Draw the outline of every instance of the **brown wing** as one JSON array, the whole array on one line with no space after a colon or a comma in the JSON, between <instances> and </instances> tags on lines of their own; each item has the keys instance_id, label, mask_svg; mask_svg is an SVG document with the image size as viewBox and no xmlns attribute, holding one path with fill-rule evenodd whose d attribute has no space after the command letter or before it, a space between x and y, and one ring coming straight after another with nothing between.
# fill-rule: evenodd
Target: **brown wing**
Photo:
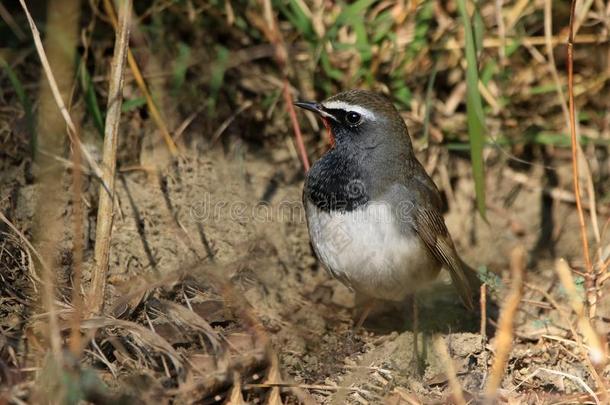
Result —
<instances>
[{"instance_id":1,"label":"brown wing","mask_svg":"<svg viewBox=\"0 0 610 405\"><path fill-rule=\"evenodd\" d=\"M419 207L416 207L414 214L414 225L419 235L435 257L445 267L449 270L452 280L465 306L470 310L474 310L473 295L468 275L464 272L471 271L459 257L455 249L453 242L444 222L444 219L438 211Z\"/></svg>"}]
</instances>

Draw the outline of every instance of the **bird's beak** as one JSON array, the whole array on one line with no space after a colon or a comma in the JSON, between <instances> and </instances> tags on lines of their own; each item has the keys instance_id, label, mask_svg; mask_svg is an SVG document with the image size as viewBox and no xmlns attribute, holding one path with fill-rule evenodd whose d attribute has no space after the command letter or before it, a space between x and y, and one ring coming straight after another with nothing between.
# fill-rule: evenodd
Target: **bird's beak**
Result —
<instances>
[{"instance_id":1,"label":"bird's beak","mask_svg":"<svg viewBox=\"0 0 610 405\"><path fill-rule=\"evenodd\" d=\"M316 113L323 118L328 118L338 122L337 118L328 112L321 103L308 101L300 101L293 104L299 107Z\"/></svg>"}]
</instances>

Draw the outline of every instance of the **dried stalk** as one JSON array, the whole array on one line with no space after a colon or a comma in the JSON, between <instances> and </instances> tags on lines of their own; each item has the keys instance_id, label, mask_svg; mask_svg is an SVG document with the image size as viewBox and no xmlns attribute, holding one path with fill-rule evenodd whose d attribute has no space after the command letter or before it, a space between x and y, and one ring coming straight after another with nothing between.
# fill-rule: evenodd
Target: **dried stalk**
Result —
<instances>
[{"instance_id":1,"label":"dried stalk","mask_svg":"<svg viewBox=\"0 0 610 405\"><path fill-rule=\"evenodd\" d=\"M437 354L443 363L453 397L453 402L458 405L464 405L467 403L463 395L462 387L458 381L454 363L450 356L447 348L441 336L437 334L434 338L434 346Z\"/></svg>"},{"instance_id":2,"label":"dried stalk","mask_svg":"<svg viewBox=\"0 0 610 405\"><path fill-rule=\"evenodd\" d=\"M73 227L74 231L73 238L73 261L72 284L72 305L74 309L72 320L70 342L70 349L75 358L79 357L82 349L81 342L80 324L83 313L83 302L81 294L81 286L83 255L84 246L83 245L83 218L82 185L81 156L79 149L73 149L73 159L74 167L72 177L72 184L73 192L72 203L74 208L73 215ZM108 194L103 193L104 196Z\"/></svg>"},{"instance_id":3,"label":"dried stalk","mask_svg":"<svg viewBox=\"0 0 610 405\"><path fill-rule=\"evenodd\" d=\"M511 272L512 278L511 289L501 311L498 323L498 332L494 343L495 355L490 375L486 385L485 391L486 403L490 404L495 402L496 395L497 391L501 384L504 374L509 354L512 348L514 318L521 300L523 283L523 275L525 264L525 251L522 246L518 246L512 251L511 258Z\"/></svg>"},{"instance_id":4,"label":"dried stalk","mask_svg":"<svg viewBox=\"0 0 610 405\"><path fill-rule=\"evenodd\" d=\"M100 198L97 219L95 253L94 251L95 265L90 292L90 299L88 306L89 314L99 314L102 310L107 276L111 233L113 220L114 184L116 161L116 152L118 141L118 133L121 110L124 69L129 39L129 22L131 18L131 0L122 0L122 6L119 16L119 26L116 35L115 47L112 64L107 107L103 153L104 180L109 184L110 195L100 192Z\"/></svg>"},{"instance_id":5,"label":"dried stalk","mask_svg":"<svg viewBox=\"0 0 610 405\"><path fill-rule=\"evenodd\" d=\"M169 150L173 157L179 153L177 147L157 107L144 80L135 58L130 48L127 48L127 55L128 63L137 84L144 96L149 110L153 119L158 127ZM118 31L119 23L113 6L111 0L104 0L103 2L104 8L115 30Z\"/></svg>"},{"instance_id":6,"label":"dried stalk","mask_svg":"<svg viewBox=\"0 0 610 405\"><path fill-rule=\"evenodd\" d=\"M567 48L568 68L568 94L571 142L572 160L573 184L579 221L581 238L582 238L583 252L587 274L590 276L592 275L592 268L589 253L589 248L587 236L586 227L580 192L580 184L578 162L578 147L576 133L575 112L573 86L573 56L574 38L573 34L574 26L574 13L576 0L572 0L571 7ZM589 284L591 281L589 276Z\"/></svg>"},{"instance_id":7,"label":"dried stalk","mask_svg":"<svg viewBox=\"0 0 610 405\"><path fill-rule=\"evenodd\" d=\"M89 152L80 141L77 132L76 127L67 109L51 68L44 49L39 32L26 5L24 0L20 0L21 5L26 15L33 37L36 49L42 64L43 69L56 103L67 126L67 132L70 140L75 147L79 148L85 159L95 174L100 180L106 191L110 190L102 177L102 171Z\"/></svg>"}]
</instances>

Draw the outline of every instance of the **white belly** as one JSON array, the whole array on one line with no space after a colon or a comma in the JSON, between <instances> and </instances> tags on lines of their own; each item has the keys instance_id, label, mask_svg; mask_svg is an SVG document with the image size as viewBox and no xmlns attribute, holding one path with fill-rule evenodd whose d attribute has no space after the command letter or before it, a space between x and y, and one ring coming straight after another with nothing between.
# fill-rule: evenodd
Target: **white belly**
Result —
<instances>
[{"instance_id":1,"label":"white belly","mask_svg":"<svg viewBox=\"0 0 610 405\"><path fill-rule=\"evenodd\" d=\"M441 267L431 255L419 237L415 235L409 237L401 233L393 222L392 211L386 203L373 204L369 203L351 212L327 212L320 210L307 200L306 207L310 238L315 251L318 257L331 274L355 290L375 298L399 301L436 277Z\"/></svg>"}]
</instances>

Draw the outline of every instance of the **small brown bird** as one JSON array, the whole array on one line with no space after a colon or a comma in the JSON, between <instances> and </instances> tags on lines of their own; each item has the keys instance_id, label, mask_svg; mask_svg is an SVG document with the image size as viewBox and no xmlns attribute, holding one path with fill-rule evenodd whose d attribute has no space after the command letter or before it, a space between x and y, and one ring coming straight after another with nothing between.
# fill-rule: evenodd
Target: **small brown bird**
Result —
<instances>
[{"instance_id":1,"label":"small brown bird","mask_svg":"<svg viewBox=\"0 0 610 405\"><path fill-rule=\"evenodd\" d=\"M304 186L303 197L310 237L316 255L332 275L357 292L372 298L395 301L400 301L436 278L442 266L448 269L465 307L474 309L471 281L476 274L459 258L441 213L441 199L438 189L415 156L406 125L391 101L382 95L366 90L351 90L336 95L322 102L296 102L297 106L317 113L332 133L335 146L315 163L307 174Z\"/></svg>"}]
</instances>

